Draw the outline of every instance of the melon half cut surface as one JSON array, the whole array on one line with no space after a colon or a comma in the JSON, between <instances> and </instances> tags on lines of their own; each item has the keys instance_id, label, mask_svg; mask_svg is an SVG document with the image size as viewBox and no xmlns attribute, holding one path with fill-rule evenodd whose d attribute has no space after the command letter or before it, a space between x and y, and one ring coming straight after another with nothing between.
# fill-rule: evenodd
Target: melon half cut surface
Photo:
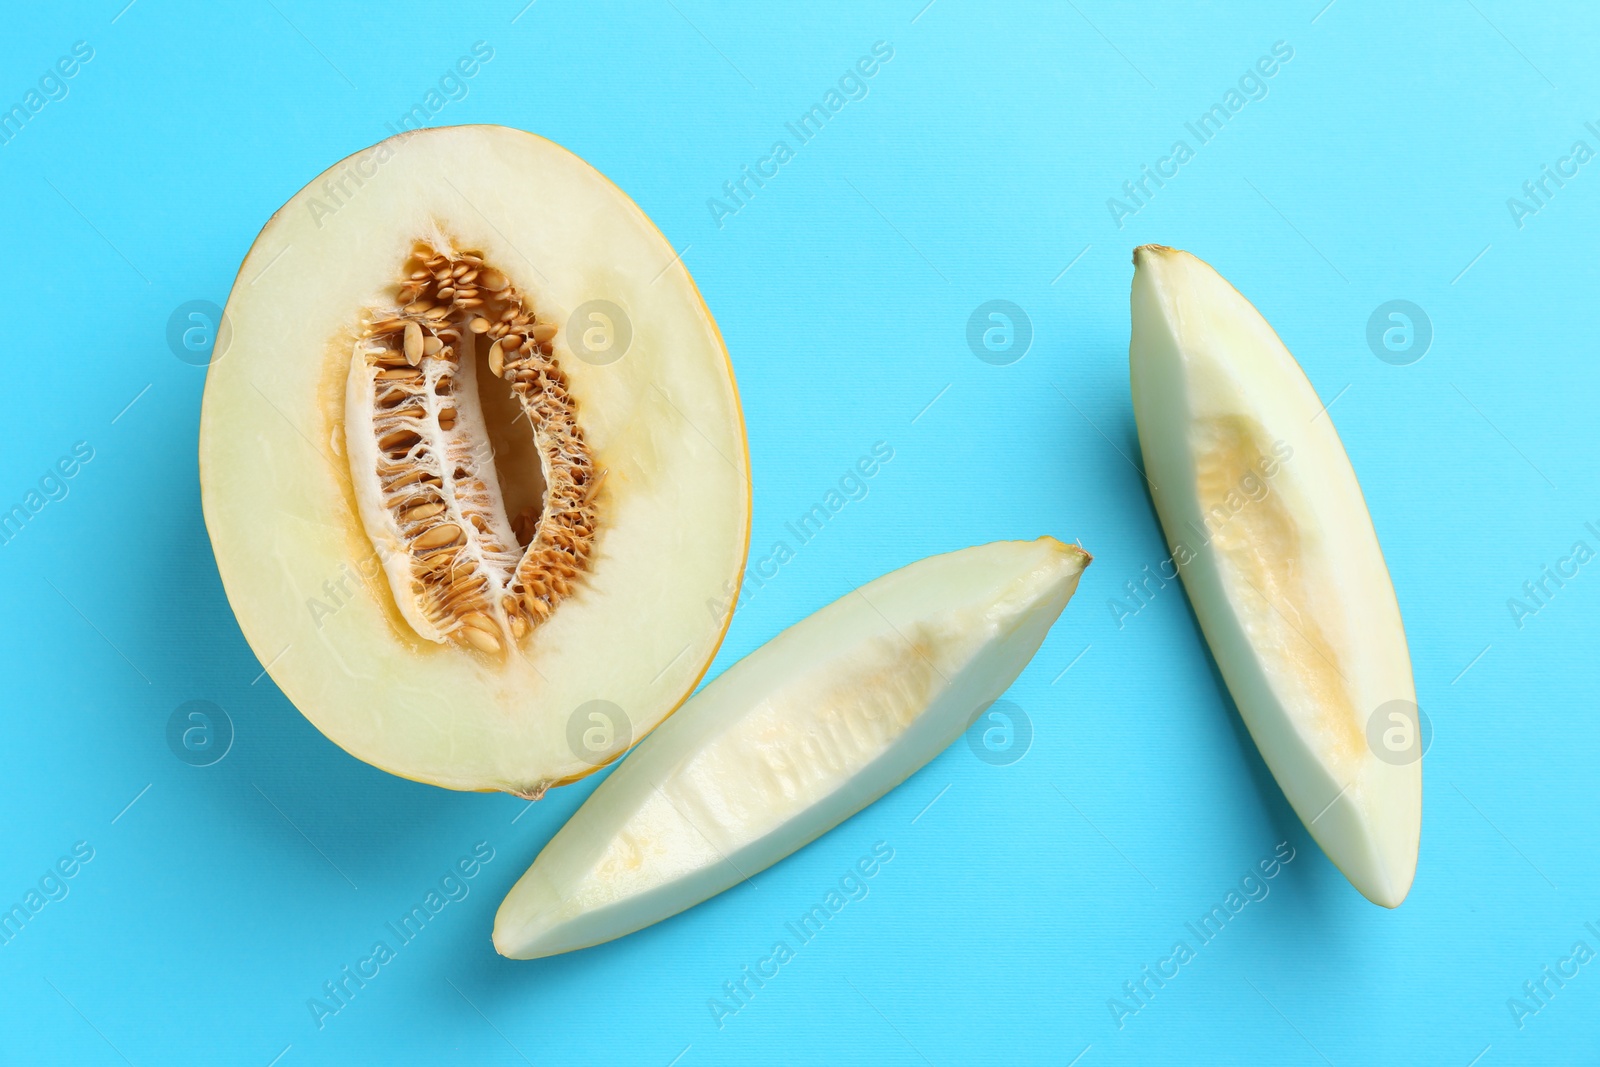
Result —
<instances>
[{"instance_id":1,"label":"melon half cut surface","mask_svg":"<svg viewBox=\"0 0 1600 1067\"><path fill-rule=\"evenodd\" d=\"M497 951L514 958L539 958L609 941L676 914L757 874L875 801L946 748L1016 680L1073 594L1090 556L1076 546L1046 536L1033 542L1001 541L924 559L865 584L778 635L711 682L624 760L550 841L498 910L493 935Z\"/></svg>"},{"instance_id":2,"label":"melon half cut surface","mask_svg":"<svg viewBox=\"0 0 1600 1067\"><path fill-rule=\"evenodd\" d=\"M1151 244L1135 249L1130 353L1132 397L1151 495L1198 621L1241 716L1287 799L1328 857L1369 901L1392 908L1403 902L1414 880L1421 826L1423 738L1407 644L1395 593L1361 489L1330 416L1297 362L1256 308L1210 266L1186 252Z\"/></svg>"},{"instance_id":3,"label":"melon half cut surface","mask_svg":"<svg viewBox=\"0 0 1600 1067\"><path fill-rule=\"evenodd\" d=\"M537 136L503 127L467 126L403 134L339 163L274 214L246 258L228 303L205 389L199 448L204 513L223 584L247 641L285 694L326 735L358 758L400 775L453 788L535 795L605 765L674 710L700 680L727 629L745 559L750 511L748 460L737 392L721 336L675 251L627 196L575 155ZM581 729L590 708L605 707L611 728L601 745Z\"/></svg>"}]
</instances>

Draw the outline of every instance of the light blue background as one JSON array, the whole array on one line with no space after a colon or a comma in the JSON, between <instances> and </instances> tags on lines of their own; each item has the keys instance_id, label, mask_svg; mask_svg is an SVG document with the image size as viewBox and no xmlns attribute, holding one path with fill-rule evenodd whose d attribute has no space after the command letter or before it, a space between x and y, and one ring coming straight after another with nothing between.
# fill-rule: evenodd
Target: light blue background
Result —
<instances>
[{"instance_id":1,"label":"light blue background","mask_svg":"<svg viewBox=\"0 0 1600 1067\"><path fill-rule=\"evenodd\" d=\"M1595 642L1600 563L1591 563L1519 629L1506 603L1596 525L1596 227L1600 163L1590 163L1519 229L1505 203L1600 121L1594 13L1583 3L1214 3L1179 11L1104 2L721 5L701 0L458 4L109 1L7 8L0 53L0 100L9 106L80 39L96 56L0 153L0 220L10 281L0 506L10 508L79 440L93 458L0 554L5 680L0 903L10 904L81 839L95 856L0 954L0 1061L21 1064L1021 1063L1570 1064L1599 1052L1600 962L1591 963L1519 1030L1506 1002L1600 923ZM195 457L203 373L168 350L167 317L186 300L221 302L265 218L328 164L379 139L479 39L495 57L433 121L509 123L569 145L635 198L683 255L726 335L742 388L755 476L754 559L878 440L896 453L870 486L738 613L714 671L859 582L927 554L1003 537L1076 537L1097 556L1075 600L1010 695L1036 728L1021 762L991 767L959 743L876 806L749 884L644 933L572 956L521 964L495 956L488 932L500 897L592 786L566 787L530 809L512 797L445 793L361 765L320 736L262 674L225 601L201 519ZM1148 240L1188 248L1219 267L1273 322L1330 408L1366 491L1407 622L1421 703L1434 725L1419 872L1410 900L1393 914L1364 902L1311 843L1250 744L1175 584L1119 629L1107 601L1166 551L1139 474L1126 371L1130 248ZM471 887L320 1031L306 1004L480 840L496 854ZM869 888L719 1030L706 1005L879 840L896 850ZM880 39L895 57L743 210L717 227L706 204ZM1285 839L1298 858L1119 1031L1106 1003ZM1295 57L1121 229L1105 201L1157 159L1278 40ZM231 752L204 769L180 763L164 740L169 715L187 700L215 701L237 729ZM968 315L990 299L1015 300L1032 319L1032 349L1009 367L980 362L964 340ZM1367 348L1367 317L1392 298L1425 308L1435 337L1421 362L1391 366Z\"/></svg>"}]
</instances>

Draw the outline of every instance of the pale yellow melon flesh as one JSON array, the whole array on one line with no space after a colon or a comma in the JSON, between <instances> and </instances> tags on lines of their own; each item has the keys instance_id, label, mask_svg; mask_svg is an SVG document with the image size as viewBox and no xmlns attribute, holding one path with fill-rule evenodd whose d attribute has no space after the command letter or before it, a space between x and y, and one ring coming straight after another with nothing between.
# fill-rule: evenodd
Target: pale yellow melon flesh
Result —
<instances>
[{"instance_id":1,"label":"pale yellow melon flesh","mask_svg":"<svg viewBox=\"0 0 1600 1067\"><path fill-rule=\"evenodd\" d=\"M727 627L747 547L750 493L743 423L732 372L718 331L676 252L626 196L582 160L542 138L501 126L432 129L394 138L338 164L291 199L264 228L241 269L225 313L232 340L209 368L201 423L200 462L205 517L225 589L247 641L285 694L325 734L357 757L400 775L457 789L498 789L529 795L590 773L673 712L702 677ZM600 481L592 557L552 615L500 656L442 638L403 613L361 516L355 484L373 461L363 454L352 467L345 431L346 388L366 310L390 302L415 240L432 236L479 253L560 330L551 344ZM597 300L623 310L632 336L620 359L584 359L572 349L569 317ZM626 717L614 751L594 752L572 743L572 717L592 701L605 701Z\"/></svg>"},{"instance_id":2,"label":"pale yellow melon flesh","mask_svg":"<svg viewBox=\"0 0 1600 1067\"><path fill-rule=\"evenodd\" d=\"M1130 357L1134 409L1152 497L1200 625L1240 714L1291 805L1328 856L1370 901L1392 908L1404 901L1414 879L1421 825L1420 737L1409 754L1381 751L1370 741L1373 716L1416 704L1411 667L1396 597L1361 490L1330 416L1297 363L1259 312L1207 264L1187 253L1151 244L1135 250Z\"/></svg>"},{"instance_id":3,"label":"pale yellow melon flesh","mask_svg":"<svg viewBox=\"0 0 1600 1067\"><path fill-rule=\"evenodd\" d=\"M1089 557L1079 548L1047 537L1031 542L996 542L925 559L872 581L781 633L709 684L623 761L556 836L510 893L496 916L494 942L500 953L520 959L547 956L611 940L669 917L753 876L870 804L946 748L1022 671L1072 595Z\"/></svg>"}]
</instances>

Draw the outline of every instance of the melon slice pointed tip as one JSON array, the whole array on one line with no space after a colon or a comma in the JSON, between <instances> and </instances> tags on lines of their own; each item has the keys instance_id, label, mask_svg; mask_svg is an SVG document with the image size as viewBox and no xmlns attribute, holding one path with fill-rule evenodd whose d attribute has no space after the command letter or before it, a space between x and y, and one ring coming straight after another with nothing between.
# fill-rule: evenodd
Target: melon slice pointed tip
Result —
<instances>
[{"instance_id":1,"label":"melon slice pointed tip","mask_svg":"<svg viewBox=\"0 0 1600 1067\"><path fill-rule=\"evenodd\" d=\"M1366 898L1388 908L1400 906L1414 880L1421 827L1421 744L1412 672L1397 600L1359 484L1329 414L1300 367L1258 310L1210 266L1187 252L1150 244L1134 250L1130 363L1133 404L1152 497L1201 628L1239 712L1285 796L1324 852Z\"/></svg>"},{"instance_id":2,"label":"melon slice pointed tip","mask_svg":"<svg viewBox=\"0 0 1600 1067\"><path fill-rule=\"evenodd\" d=\"M984 707L1002 694L1029 661L1073 593L1089 556L1079 548L1047 537L1031 542L996 542L924 559L868 583L789 628L711 682L633 751L546 846L497 911L493 939L499 953L514 958L544 957L610 941L676 914L736 885L812 841L892 789L957 739Z\"/></svg>"}]
</instances>

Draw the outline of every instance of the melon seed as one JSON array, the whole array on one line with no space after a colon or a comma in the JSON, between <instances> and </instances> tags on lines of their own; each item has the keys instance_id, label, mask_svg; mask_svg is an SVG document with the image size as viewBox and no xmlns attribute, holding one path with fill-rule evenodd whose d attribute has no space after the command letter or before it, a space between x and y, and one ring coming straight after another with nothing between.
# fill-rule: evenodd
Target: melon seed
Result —
<instances>
[{"instance_id":1,"label":"melon seed","mask_svg":"<svg viewBox=\"0 0 1600 1067\"><path fill-rule=\"evenodd\" d=\"M480 651L491 654L499 653L502 647L500 641L492 633L470 626L463 626L461 633L465 640Z\"/></svg>"},{"instance_id":2,"label":"melon seed","mask_svg":"<svg viewBox=\"0 0 1600 1067\"><path fill-rule=\"evenodd\" d=\"M425 532L413 541L413 547L420 549L430 549L452 544L460 538L462 532L461 527L451 523L446 523L435 527Z\"/></svg>"},{"instance_id":3,"label":"melon seed","mask_svg":"<svg viewBox=\"0 0 1600 1067\"><path fill-rule=\"evenodd\" d=\"M410 508L401 514L401 520L408 522L412 522L430 518L442 513L446 510L444 504L434 503L429 503Z\"/></svg>"}]
</instances>

